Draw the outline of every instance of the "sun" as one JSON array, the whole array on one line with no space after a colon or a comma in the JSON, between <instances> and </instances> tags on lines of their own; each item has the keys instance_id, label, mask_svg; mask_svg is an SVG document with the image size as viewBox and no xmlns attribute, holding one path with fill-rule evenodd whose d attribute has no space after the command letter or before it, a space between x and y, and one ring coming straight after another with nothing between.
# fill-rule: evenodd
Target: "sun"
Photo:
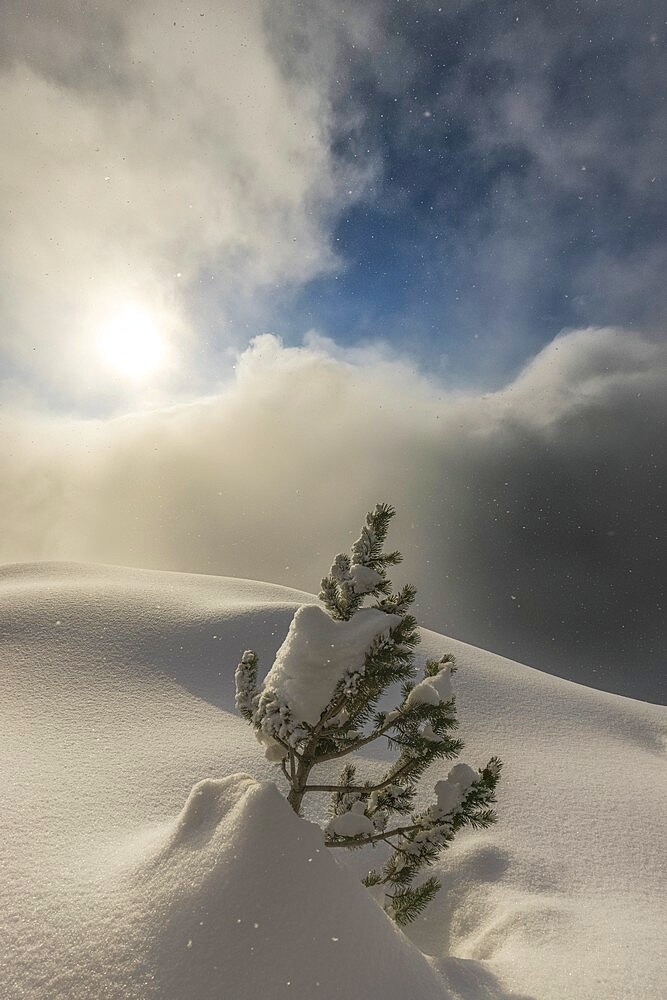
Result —
<instances>
[{"instance_id":1,"label":"sun","mask_svg":"<svg viewBox=\"0 0 667 1000\"><path fill-rule=\"evenodd\" d=\"M129 379L139 381L145 379L162 368L167 360L167 342L160 332L155 318L149 310L133 304L128 304L120 308L103 326L99 340L99 349L102 357L109 367Z\"/></svg>"}]
</instances>

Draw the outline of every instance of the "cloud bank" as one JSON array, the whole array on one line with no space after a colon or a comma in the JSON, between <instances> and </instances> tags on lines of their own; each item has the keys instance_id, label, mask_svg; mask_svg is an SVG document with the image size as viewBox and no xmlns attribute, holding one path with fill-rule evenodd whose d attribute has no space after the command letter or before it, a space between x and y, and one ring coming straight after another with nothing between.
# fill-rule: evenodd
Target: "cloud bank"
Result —
<instances>
[{"instance_id":1,"label":"cloud bank","mask_svg":"<svg viewBox=\"0 0 667 1000\"><path fill-rule=\"evenodd\" d=\"M585 683L648 699L665 700L660 641L665 559L660 540L667 388L667 348L640 336L612 328L566 332L547 347L504 389L487 395L456 392L415 372L406 361L372 349L343 352L315 335L301 348L284 348L275 336L259 336L238 360L235 383L222 394L179 407L100 422L44 420L21 411L5 412L1 422L0 560L67 558L264 579L315 591L334 553L349 546L367 508L380 498L394 503L399 511L392 540L406 555L396 579L412 579L420 590L418 613L423 624Z\"/></svg>"}]
</instances>

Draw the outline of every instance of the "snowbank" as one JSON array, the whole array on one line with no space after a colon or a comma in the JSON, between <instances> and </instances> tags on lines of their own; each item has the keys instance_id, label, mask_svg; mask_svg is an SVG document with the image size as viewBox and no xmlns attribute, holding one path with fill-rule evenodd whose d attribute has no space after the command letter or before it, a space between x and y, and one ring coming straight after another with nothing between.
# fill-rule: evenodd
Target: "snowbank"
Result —
<instances>
[{"instance_id":1,"label":"snowbank","mask_svg":"<svg viewBox=\"0 0 667 1000\"><path fill-rule=\"evenodd\" d=\"M259 783L247 775L239 774L220 780L207 779L194 786L181 813L156 839L154 850L138 862L132 876L141 887L146 924L153 926L157 943L151 970L161 998L200 1000L218 998L288 998L376 996L398 1000L414 994L425 1000L445 1000L444 984L417 950L386 918L363 887L325 850L321 828L297 818L272 782Z\"/></svg>"}]
</instances>

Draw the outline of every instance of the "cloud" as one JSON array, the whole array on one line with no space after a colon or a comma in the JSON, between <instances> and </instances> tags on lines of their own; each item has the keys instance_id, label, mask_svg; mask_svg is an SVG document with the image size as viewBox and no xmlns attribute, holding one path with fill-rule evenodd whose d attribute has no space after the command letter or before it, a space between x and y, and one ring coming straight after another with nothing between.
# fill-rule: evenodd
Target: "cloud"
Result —
<instances>
[{"instance_id":1,"label":"cloud","mask_svg":"<svg viewBox=\"0 0 667 1000\"><path fill-rule=\"evenodd\" d=\"M399 507L393 540L406 556L397 577L414 580L420 591L419 615L423 624L584 682L647 698L665 698L659 666L660 591L665 577L664 550L659 541L666 389L665 346L611 327L564 333L536 356L508 386L487 395L451 391L380 348L346 353L314 334L305 348L286 348L273 336L258 337L238 360L235 383L223 393L188 405L101 422L48 421L16 411L3 416L0 560L79 559L265 579L315 591L332 555L350 544L367 508L381 498Z\"/></svg>"},{"instance_id":2,"label":"cloud","mask_svg":"<svg viewBox=\"0 0 667 1000\"><path fill-rule=\"evenodd\" d=\"M275 45L264 3L224 4L207 1L189 9L178 3L120 5L105 1L91 10L52 0L30 5L4 3L0 19L0 129L11 140L3 144L0 257L4 304L0 316L5 357L18 373L32 375L45 391L55 387L69 399L93 397L105 388L96 374L93 342L96 328L120 301L149 302L177 344L191 337L192 298L215 286L217 329L223 328L233 301L279 283L296 286L331 269L336 258L330 247L331 217L363 182L363 171L353 170L331 151L335 127L327 92L329 76L309 70L304 42L301 73L296 52L289 67ZM191 375L181 358L181 378Z\"/></svg>"},{"instance_id":3,"label":"cloud","mask_svg":"<svg viewBox=\"0 0 667 1000\"><path fill-rule=\"evenodd\" d=\"M507 178L495 188L485 221L489 234L476 230L475 253L494 257L494 273L483 275L501 290L508 285L503 261L516 261L518 276L514 306L507 309L507 331L518 316L517 304L526 305L537 291L528 332L550 297L552 309L569 296L572 322L610 323L651 330L659 327L667 305L664 283L665 255L663 235L667 209L661 183L667 129L659 95L664 91L667 76L656 33L659 27L653 5L642 3L631 13L619 5L603 13L594 2L549 10L538 7L522 13L520 22L488 34L482 65L493 81L493 89L476 87L480 66L471 61L459 76L457 99L465 108L475 151ZM544 293L550 282L553 295Z\"/></svg>"},{"instance_id":4,"label":"cloud","mask_svg":"<svg viewBox=\"0 0 667 1000\"><path fill-rule=\"evenodd\" d=\"M414 330L416 316L432 319L438 342L444 329L456 331L447 341L448 354L465 372L493 386L562 328L613 325L649 331L660 330L667 306L664 238L667 211L662 180L667 132L661 97L667 83L666 65L660 46L660 16L652 3L602 5L592 0L563 1L556 5L532 4L495 5L473 2L426 9L408 28L400 5L388 5L392 28L409 41L419 69L396 103L382 109L391 119L389 144L380 133L388 166L379 197L380 210L394 211L401 192L406 199L404 259L417 249L403 273L411 284L410 302L402 307Z\"/></svg>"}]
</instances>

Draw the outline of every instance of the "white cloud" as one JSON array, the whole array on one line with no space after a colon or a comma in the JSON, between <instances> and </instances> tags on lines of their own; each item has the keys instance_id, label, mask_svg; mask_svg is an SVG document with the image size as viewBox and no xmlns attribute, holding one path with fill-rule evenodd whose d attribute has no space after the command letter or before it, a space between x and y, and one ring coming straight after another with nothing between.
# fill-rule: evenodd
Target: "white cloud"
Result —
<instances>
[{"instance_id":1,"label":"white cloud","mask_svg":"<svg viewBox=\"0 0 667 1000\"><path fill-rule=\"evenodd\" d=\"M250 297L260 288L279 282L296 285L330 269L335 259L329 244L329 219L341 201L349 201L350 172L331 155L332 116L327 97L327 75L287 73L275 48L261 1L240 4L205 2L192 9L176 3L119 5L109 3L75 18L70 4L37 4L28 13L10 3L0 16L0 29L12 37L12 57L0 50L0 130L9 138L1 151L0 264L3 280L2 345L12 363L63 389L70 398L99 392L105 387L91 345L97 326L120 300L137 300L158 308L176 345L188 335L184 290L214 279L223 304L226 290ZM215 323L224 323L224 303Z\"/></svg>"},{"instance_id":2,"label":"white cloud","mask_svg":"<svg viewBox=\"0 0 667 1000\"><path fill-rule=\"evenodd\" d=\"M259 578L316 590L333 554L350 543L366 509L380 498L399 508L393 540L407 557L400 574L419 586L421 620L472 641L595 683L649 696L655 693L660 592L664 574L659 543L662 438L665 414L665 348L636 335L610 329L577 331L560 336L500 392L484 395L456 392L413 372L407 363L378 354L333 356L322 339L302 348L284 348L274 336L261 337L239 358L234 385L222 394L189 405L105 422L46 421L18 413L4 415L0 463L5 472L0 496L1 560L69 558Z\"/></svg>"}]
</instances>

